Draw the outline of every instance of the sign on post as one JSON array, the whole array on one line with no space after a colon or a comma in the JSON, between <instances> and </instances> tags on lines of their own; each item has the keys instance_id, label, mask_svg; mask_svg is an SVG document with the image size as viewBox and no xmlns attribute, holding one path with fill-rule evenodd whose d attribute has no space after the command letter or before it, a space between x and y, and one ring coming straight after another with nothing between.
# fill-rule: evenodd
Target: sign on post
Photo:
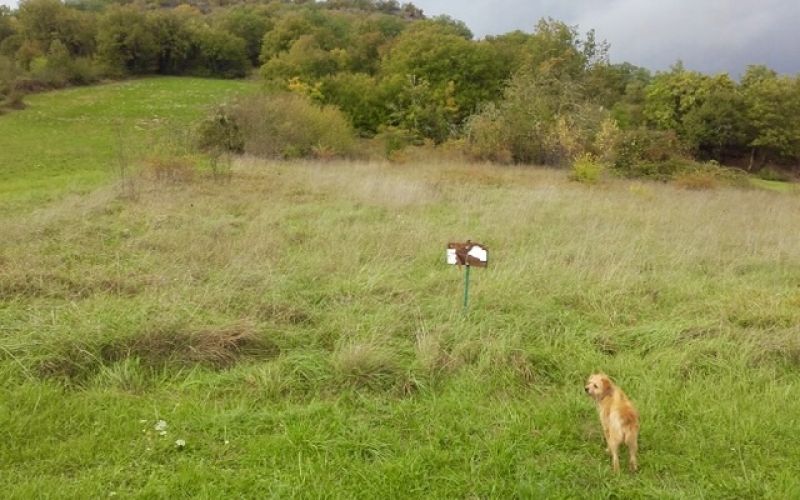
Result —
<instances>
[{"instance_id":1,"label":"sign on post","mask_svg":"<svg viewBox=\"0 0 800 500\"><path fill-rule=\"evenodd\" d=\"M451 265L465 266L488 267L488 249L484 246L478 243L473 243L468 239L466 243L450 242L447 247L447 263Z\"/></svg>"},{"instance_id":2,"label":"sign on post","mask_svg":"<svg viewBox=\"0 0 800 500\"><path fill-rule=\"evenodd\" d=\"M488 249L484 246L478 243L472 243L469 239L465 243L455 242L448 243L446 254L446 261L449 265L466 266L465 277L464 300L463 305L465 313L468 307L470 267L488 267Z\"/></svg>"}]
</instances>

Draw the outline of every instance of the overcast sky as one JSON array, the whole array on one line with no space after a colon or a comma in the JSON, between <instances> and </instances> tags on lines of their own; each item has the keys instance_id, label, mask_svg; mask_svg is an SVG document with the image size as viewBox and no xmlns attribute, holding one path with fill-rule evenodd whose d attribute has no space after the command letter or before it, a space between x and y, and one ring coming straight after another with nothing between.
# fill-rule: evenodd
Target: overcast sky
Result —
<instances>
[{"instance_id":1,"label":"overcast sky","mask_svg":"<svg viewBox=\"0 0 800 500\"><path fill-rule=\"evenodd\" d=\"M549 16L579 27L582 32L595 28L598 39L606 39L611 45L610 55L613 62L629 62L655 70L666 69L680 58L688 68L709 72L726 71L737 77L749 64L765 64L782 73L800 73L800 0L762 0L758 2L742 0L473 0L415 0L414 4L422 8L427 15L447 14L466 23L477 36L503 33L517 29L530 32L538 19Z\"/></svg>"},{"instance_id":2,"label":"overcast sky","mask_svg":"<svg viewBox=\"0 0 800 500\"><path fill-rule=\"evenodd\" d=\"M476 35L499 34L518 29L530 32L538 19L549 16L579 27L582 32L594 28L599 38L611 43L612 62L629 62L655 70L666 69L680 58L688 68L709 72L726 71L737 77L748 64L765 64L782 73L800 74L800 0L762 0L758 2L745 0L411 0L429 15L447 14L466 23ZM17 0L0 0L2 4L14 6Z\"/></svg>"}]
</instances>

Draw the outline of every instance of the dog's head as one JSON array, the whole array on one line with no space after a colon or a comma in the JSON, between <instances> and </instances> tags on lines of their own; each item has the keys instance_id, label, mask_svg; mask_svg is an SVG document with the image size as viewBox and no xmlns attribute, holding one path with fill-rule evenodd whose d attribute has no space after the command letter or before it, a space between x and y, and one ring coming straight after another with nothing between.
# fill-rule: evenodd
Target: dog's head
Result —
<instances>
[{"instance_id":1,"label":"dog's head","mask_svg":"<svg viewBox=\"0 0 800 500\"><path fill-rule=\"evenodd\" d=\"M596 400L599 401L612 392L613 388L613 384L609 377L602 373L596 373L589 377L585 386L585 392Z\"/></svg>"}]
</instances>

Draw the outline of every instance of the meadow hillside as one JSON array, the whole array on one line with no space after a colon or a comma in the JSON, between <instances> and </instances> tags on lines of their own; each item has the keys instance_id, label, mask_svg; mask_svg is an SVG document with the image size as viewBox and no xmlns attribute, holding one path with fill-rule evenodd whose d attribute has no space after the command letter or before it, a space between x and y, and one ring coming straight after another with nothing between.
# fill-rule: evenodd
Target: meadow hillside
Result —
<instances>
[{"instance_id":1,"label":"meadow hillside","mask_svg":"<svg viewBox=\"0 0 800 500\"><path fill-rule=\"evenodd\" d=\"M0 487L5 497L249 497L422 498L795 497L799 495L800 365L800 196L752 189L683 190L667 184L607 179L593 187L569 181L565 172L550 169L435 162L269 162L245 157L235 160L230 177L213 177L201 170L181 176L162 176L148 162L122 190L113 174L95 177L79 192L62 191L49 202L37 196L0 213ZM610 373L640 407L640 473L613 476L592 402L583 393L584 378L595 369ZM462 273L443 262L446 242L470 238L489 246L491 267L473 270L471 309L461 312ZM0 118L0 127L31 122L34 108ZM31 147L28 160L46 172L52 157ZM91 171L108 173L102 156ZM84 113L85 127L104 127Z\"/></svg>"},{"instance_id":2,"label":"meadow hillside","mask_svg":"<svg viewBox=\"0 0 800 500\"><path fill-rule=\"evenodd\" d=\"M0 118L0 212L18 208L30 208L69 192L86 192L113 176L119 177L120 160L126 163L155 152L169 142L164 136L172 136L173 142L184 140L190 124L204 113L211 104L219 102L227 96L254 88L251 82L188 78L163 77L127 81L33 95L26 98L27 109L23 112L12 112Z\"/></svg>"}]
</instances>

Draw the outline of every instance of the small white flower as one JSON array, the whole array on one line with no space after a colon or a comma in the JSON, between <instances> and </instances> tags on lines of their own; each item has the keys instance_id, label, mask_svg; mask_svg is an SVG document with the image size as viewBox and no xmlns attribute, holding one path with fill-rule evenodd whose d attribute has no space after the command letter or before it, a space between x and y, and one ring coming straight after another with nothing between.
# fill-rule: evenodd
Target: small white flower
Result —
<instances>
[{"instance_id":1,"label":"small white flower","mask_svg":"<svg viewBox=\"0 0 800 500\"><path fill-rule=\"evenodd\" d=\"M225 445L228 445L229 444L229 440L226 439L224 442Z\"/></svg>"},{"instance_id":2,"label":"small white flower","mask_svg":"<svg viewBox=\"0 0 800 500\"><path fill-rule=\"evenodd\" d=\"M177 439L175 442L175 445L179 448L183 448L187 445L186 444L185 440L181 439Z\"/></svg>"},{"instance_id":3,"label":"small white flower","mask_svg":"<svg viewBox=\"0 0 800 500\"><path fill-rule=\"evenodd\" d=\"M155 424L154 429L157 431L161 432L165 432L168 426L165 420L158 420Z\"/></svg>"}]
</instances>

